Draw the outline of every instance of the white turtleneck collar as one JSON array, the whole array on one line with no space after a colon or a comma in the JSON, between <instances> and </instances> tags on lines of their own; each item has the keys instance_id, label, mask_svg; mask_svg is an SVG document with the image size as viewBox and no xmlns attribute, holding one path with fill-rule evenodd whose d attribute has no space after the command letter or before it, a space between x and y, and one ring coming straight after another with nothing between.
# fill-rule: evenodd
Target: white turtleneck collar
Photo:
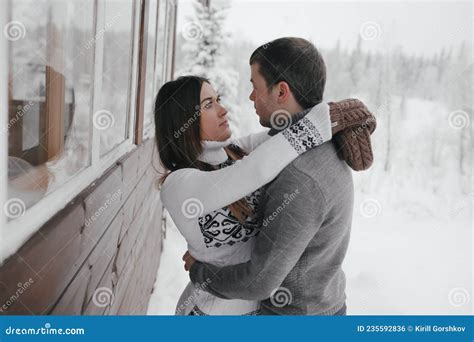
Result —
<instances>
[{"instance_id":1,"label":"white turtleneck collar","mask_svg":"<svg viewBox=\"0 0 474 342\"><path fill-rule=\"evenodd\" d=\"M222 141L214 141L204 140L202 144L203 144L203 150L202 154L198 158L198 160L208 163L212 165L216 165L220 164L224 162L228 159L227 153L225 152L224 148L230 144L230 140Z\"/></svg>"}]
</instances>

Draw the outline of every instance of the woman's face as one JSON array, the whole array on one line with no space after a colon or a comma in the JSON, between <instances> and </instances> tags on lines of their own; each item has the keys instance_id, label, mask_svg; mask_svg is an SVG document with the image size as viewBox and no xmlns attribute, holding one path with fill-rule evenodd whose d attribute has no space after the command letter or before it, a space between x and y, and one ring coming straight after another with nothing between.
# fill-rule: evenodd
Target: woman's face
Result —
<instances>
[{"instance_id":1,"label":"woman's face","mask_svg":"<svg viewBox=\"0 0 474 342\"><path fill-rule=\"evenodd\" d=\"M201 140L224 141L230 138L232 134L227 119L227 111L220 103L220 98L210 84L206 82L204 82L201 88L200 99L200 112Z\"/></svg>"}]
</instances>

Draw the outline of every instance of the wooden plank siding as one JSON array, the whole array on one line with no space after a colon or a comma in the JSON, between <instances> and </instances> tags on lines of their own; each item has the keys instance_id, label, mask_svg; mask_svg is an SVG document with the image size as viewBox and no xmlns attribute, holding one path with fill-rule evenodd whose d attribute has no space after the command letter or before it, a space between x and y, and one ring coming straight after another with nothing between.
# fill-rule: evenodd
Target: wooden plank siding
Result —
<instances>
[{"instance_id":1,"label":"wooden plank siding","mask_svg":"<svg viewBox=\"0 0 474 342\"><path fill-rule=\"evenodd\" d=\"M162 232L161 228L162 206L159 197L159 191L155 190L154 183L158 175L151 165L154 139L149 139L119 161L98 180L79 195L29 239L20 249L0 266L0 314L14 315L43 314L68 315L145 314L154 283L161 255ZM110 299L105 303L93 296L103 287L110 291Z\"/></svg>"}]
</instances>

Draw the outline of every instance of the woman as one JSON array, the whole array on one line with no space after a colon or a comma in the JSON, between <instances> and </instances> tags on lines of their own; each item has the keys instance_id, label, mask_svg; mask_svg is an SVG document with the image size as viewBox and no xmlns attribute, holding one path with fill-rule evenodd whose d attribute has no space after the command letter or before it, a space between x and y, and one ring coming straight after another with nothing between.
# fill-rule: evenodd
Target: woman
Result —
<instances>
[{"instance_id":1,"label":"woman","mask_svg":"<svg viewBox=\"0 0 474 342\"><path fill-rule=\"evenodd\" d=\"M301 121L271 137L265 132L250 135L241 139L230 140L231 134L227 120L227 112L220 102L220 98L206 79L193 76L186 76L167 83L160 89L155 104L156 137L162 163L168 171L162 179L161 198L177 227L188 243L188 250L198 260L220 266L236 264L248 261L253 245L253 237L258 233L259 223L256 215L260 196L260 188L272 180L290 163L301 154L331 139L331 127L328 104L317 104ZM238 299L227 300L216 297L189 284L181 298L177 310L177 314L212 315L249 315L258 313L259 302Z\"/></svg>"}]
</instances>

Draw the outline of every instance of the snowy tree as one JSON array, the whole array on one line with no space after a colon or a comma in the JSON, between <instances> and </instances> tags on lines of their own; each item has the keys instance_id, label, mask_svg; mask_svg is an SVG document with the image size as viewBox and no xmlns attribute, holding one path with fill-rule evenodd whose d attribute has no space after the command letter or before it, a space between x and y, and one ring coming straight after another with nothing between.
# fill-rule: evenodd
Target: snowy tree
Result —
<instances>
[{"instance_id":1,"label":"snowy tree","mask_svg":"<svg viewBox=\"0 0 474 342\"><path fill-rule=\"evenodd\" d=\"M230 124L234 132L239 135L237 122L235 118L237 111L237 92L239 80L238 73L229 67L229 57L226 53L228 50L228 42L231 38L229 33L224 32L224 25L230 5L226 2L222 1L211 1L207 6L197 1L193 3L195 12L193 17L189 18L187 22L183 25L182 35L184 39L183 51L185 55L183 62L183 67L176 72L176 76L189 75L196 75L208 78L213 86L223 99L223 105L228 109Z\"/></svg>"},{"instance_id":2,"label":"snowy tree","mask_svg":"<svg viewBox=\"0 0 474 342\"><path fill-rule=\"evenodd\" d=\"M472 62L472 51L467 47L465 41L460 46L456 56L456 61L451 64L451 72L445 86L444 92L451 95L447 100L449 106L453 111L451 117L450 123L459 133L459 168L461 175L468 176L468 171L471 164L470 160L472 148L472 120L473 86L472 77L474 73L474 65Z\"/></svg>"},{"instance_id":3,"label":"snowy tree","mask_svg":"<svg viewBox=\"0 0 474 342\"><path fill-rule=\"evenodd\" d=\"M353 88L353 92L358 92L360 85L363 71L362 58L363 60L362 51L362 41L361 36L358 36L357 44L351 55L349 67L349 70L352 82Z\"/></svg>"}]
</instances>

